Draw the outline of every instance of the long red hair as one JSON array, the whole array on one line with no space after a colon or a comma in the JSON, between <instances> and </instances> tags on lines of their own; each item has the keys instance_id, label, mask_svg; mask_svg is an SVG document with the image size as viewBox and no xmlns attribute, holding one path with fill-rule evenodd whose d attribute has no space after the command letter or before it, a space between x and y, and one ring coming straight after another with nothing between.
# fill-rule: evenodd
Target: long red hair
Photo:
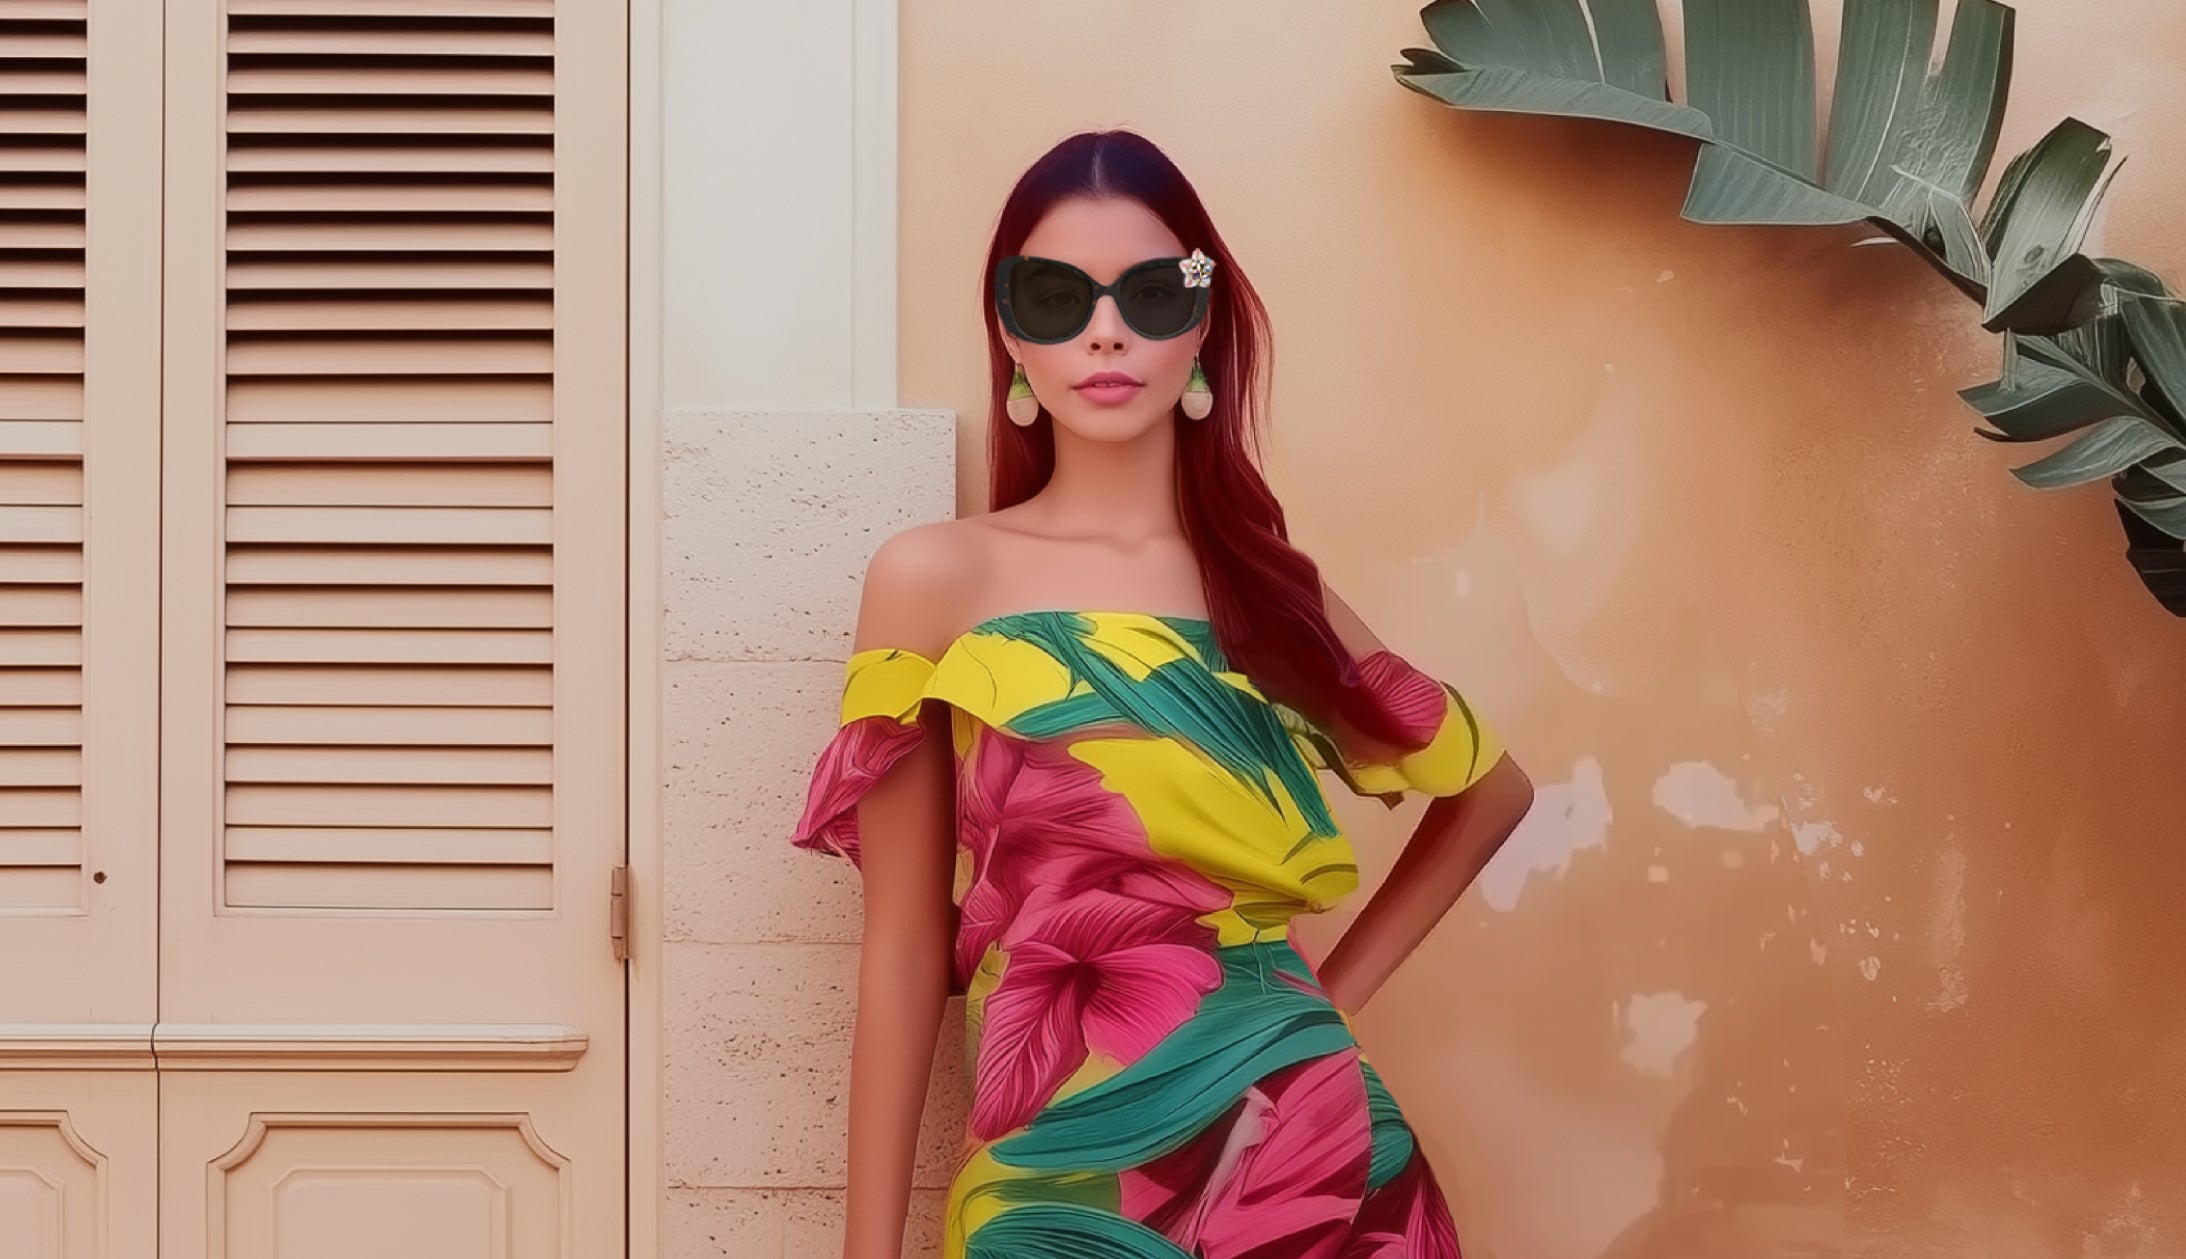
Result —
<instances>
[{"instance_id":1,"label":"long red hair","mask_svg":"<svg viewBox=\"0 0 2186 1259\"><path fill-rule=\"evenodd\" d=\"M1185 536L1195 554L1218 643L1231 664L1265 693L1323 724L1332 715L1379 742L1409 749L1419 744L1361 681L1356 661L1328 622L1317 565L1288 541L1283 510L1255 464L1264 441L1271 333L1266 309L1184 174L1155 144L1130 130L1118 129L1074 133L1046 152L1021 175L1003 206L981 275L980 298L990 355L990 511L1021 503L1046 485L1055 466L1052 416L1021 427L1006 419L1005 402L1013 373L991 292L991 275L1001 258L1017 253L1049 209L1069 197L1126 198L1144 205L1184 243L1215 260L1201 366L1214 398L1212 412L1201 421L1178 419L1176 485Z\"/></svg>"}]
</instances>

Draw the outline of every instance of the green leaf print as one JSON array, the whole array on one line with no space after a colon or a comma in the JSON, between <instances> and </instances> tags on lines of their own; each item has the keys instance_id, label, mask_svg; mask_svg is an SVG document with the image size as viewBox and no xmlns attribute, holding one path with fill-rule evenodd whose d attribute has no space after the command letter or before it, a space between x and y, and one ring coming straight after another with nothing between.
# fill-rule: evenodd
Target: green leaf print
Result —
<instances>
[{"instance_id":1,"label":"green leaf print","mask_svg":"<svg viewBox=\"0 0 2186 1259\"><path fill-rule=\"evenodd\" d=\"M988 1221L967 1239L967 1259L1193 1259L1161 1233L1126 1217L1082 1206L1060 1203L1033 1203L1007 1210Z\"/></svg>"},{"instance_id":2,"label":"green leaf print","mask_svg":"<svg viewBox=\"0 0 2186 1259\"><path fill-rule=\"evenodd\" d=\"M1378 1189L1402 1171L1414 1152L1415 1140L1394 1099L1375 1069L1362 1058L1360 1063L1366 1084L1371 1125L1371 1158L1369 1170L1368 1190Z\"/></svg>"},{"instance_id":3,"label":"green leaf print","mask_svg":"<svg viewBox=\"0 0 2186 1259\"><path fill-rule=\"evenodd\" d=\"M1010 720L1011 728L1028 739L1049 738L1116 713L1158 736L1183 738L1204 751L1274 806L1275 794L1266 777L1271 773L1283 784L1314 836L1333 837L1340 833L1310 765L1299 754L1281 720L1269 707L1214 675L1222 662L1212 639L1179 629L1179 633L1202 658L1173 661L1152 668L1141 682L1085 642L1096 624L1078 613L1061 613L1059 625L1048 613L1028 612L995 618L990 629L1036 644L1092 689L1092 695L1075 696L1034 707Z\"/></svg>"},{"instance_id":4,"label":"green leaf print","mask_svg":"<svg viewBox=\"0 0 2186 1259\"><path fill-rule=\"evenodd\" d=\"M1030 1203L1067 1203L1110 1214L1121 1211L1121 1188L1116 1174L1068 1171L1009 1179L990 1180L976 1184L966 1191L958 1210L968 1215L972 1207L991 1201L998 1213L1013 1210Z\"/></svg>"},{"instance_id":5,"label":"green leaf print","mask_svg":"<svg viewBox=\"0 0 2186 1259\"><path fill-rule=\"evenodd\" d=\"M1326 998L1267 975L1271 966L1311 981L1294 952L1262 944L1216 950L1225 972L1222 986L1208 995L1192 1018L1116 1074L1048 1106L1022 1131L999 1140L990 1151L997 1162L1025 1168L1113 1171L1139 1166L1182 1145L1219 1117L1254 1082L1283 1067L1350 1047L1354 1037Z\"/></svg>"}]
</instances>

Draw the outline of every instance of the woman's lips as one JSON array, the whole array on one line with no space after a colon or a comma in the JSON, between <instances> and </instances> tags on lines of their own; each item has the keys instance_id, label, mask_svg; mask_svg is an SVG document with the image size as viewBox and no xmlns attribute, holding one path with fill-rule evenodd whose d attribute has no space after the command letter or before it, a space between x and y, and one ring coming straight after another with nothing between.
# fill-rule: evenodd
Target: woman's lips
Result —
<instances>
[{"instance_id":1,"label":"woman's lips","mask_svg":"<svg viewBox=\"0 0 2186 1259\"><path fill-rule=\"evenodd\" d=\"M1113 404L1125 401L1134 396L1143 386L1135 383L1103 382L1095 384L1076 386L1077 393L1099 404Z\"/></svg>"}]
</instances>

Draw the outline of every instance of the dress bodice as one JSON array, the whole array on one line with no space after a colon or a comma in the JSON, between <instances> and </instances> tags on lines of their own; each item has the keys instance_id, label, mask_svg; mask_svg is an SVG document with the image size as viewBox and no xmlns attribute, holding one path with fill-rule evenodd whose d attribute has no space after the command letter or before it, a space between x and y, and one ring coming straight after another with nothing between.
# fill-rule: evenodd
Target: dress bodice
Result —
<instances>
[{"instance_id":1,"label":"dress bodice","mask_svg":"<svg viewBox=\"0 0 2186 1259\"><path fill-rule=\"evenodd\" d=\"M1293 915L1327 910L1358 887L1357 864L1316 773L1327 769L1355 794L1397 802L1408 791L1449 796L1477 781L1501 754L1500 744L1458 692L1383 649L1359 661L1362 676L1419 739L1417 750L1380 759L1362 754L1266 694L1224 657L1211 621L1147 613L1050 609L993 616L960 635L935 659L895 646L858 650L847 662L838 731L820 757L792 843L862 865L855 803L924 733L918 717L928 698L948 704L956 762L957 866L952 897L961 910L955 981L961 991L1000 948L1014 921L1046 898L1106 891L1110 915L1165 915L1211 929L1216 947L1282 938Z\"/></svg>"}]
</instances>

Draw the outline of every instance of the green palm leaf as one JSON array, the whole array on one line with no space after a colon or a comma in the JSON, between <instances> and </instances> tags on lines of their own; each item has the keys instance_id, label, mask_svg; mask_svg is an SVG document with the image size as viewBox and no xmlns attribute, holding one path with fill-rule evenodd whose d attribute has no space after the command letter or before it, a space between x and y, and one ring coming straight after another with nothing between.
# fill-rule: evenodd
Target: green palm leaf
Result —
<instances>
[{"instance_id":1,"label":"green palm leaf","mask_svg":"<svg viewBox=\"0 0 2186 1259\"><path fill-rule=\"evenodd\" d=\"M1120 1171L1172 1151L1196 1135L1241 1096L1244 1088L1276 1070L1356 1044L1327 998L1262 975L1268 964L1308 980L1292 954L1263 945L1244 945L1216 950L1225 971L1223 985L1205 997L1194 1016L1114 1075L1045 1107L1023 1131L1003 1138L991 1148L996 1161L1037 1170Z\"/></svg>"},{"instance_id":2,"label":"green palm leaf","mask_svg":"<svg viewBox=\"0 0 2186 1259\"><path fill-rule=\"evenodd\" d=\"M2014 470L2025 484L2054 489L2111 478L2135 569L2163 605L2186 617L2186 555L2170 548L2186 534L2186 437L2186 310L2152 271L2118 259L2091 259L2080 252L2095 213L2118 170L2107 134L2069 117L2006 166L1989 206L1976 218L1974 203L1994 157L2014 60L2014 13L1996 0L1958 0L1941 66L1929 69L1941 0L1845 0L1826 139L1815 136L1815 45L1807 0L1683 0L1688 101L1669 99L1661 28L1651 0L1433 0L1420 15L1435 48L1404 48L1398 83L1455 107L1593 118L1685 135L1702 141L1682 214L1697 223L1819 225L1867 222L1908 247L1982 307L1984 327L2007 334L2004 378L1960 394L1994 427L1981 435L2015 443L2071 437L2063 448Z\"/></svg>"},{"instance_id":3,"label":"green palm leaf","mask_svg":"<svg viewBox=\"0 0 2186 1259\"><path fill-rule=\"evenodd\" d=\"M1309 835L1328 839L1341 833L1310 766L1301 757L1279 719L1271 710L1214 675L1208 664L1187 659L1162 663L1139 681L1084 640L1095 628L1090 620L1074 612L1031 611L995 618L994 627L1039 645L1089 688L1089 693L1038 705L1011 719L1011 727L1029 738L1048 738L1117 713L1157 735L1181 737L1200 748L1275 808L1279 807L1269 776L1282 783L1306 822Z\"/></svg>"},{"instance_id":4,"label":"green palm leaf","mask_svg":"<svg viewBox=\"0 0 2186 1259\"><path fill-rule=\"evenodd\" d=\"M1161 1233L1117 1213L1069 1203L1034 1202L999 1213L976 1230L967 1240L966 1259L1193 1259L1190 1255Z\"/></svg>"}]
</instances>

